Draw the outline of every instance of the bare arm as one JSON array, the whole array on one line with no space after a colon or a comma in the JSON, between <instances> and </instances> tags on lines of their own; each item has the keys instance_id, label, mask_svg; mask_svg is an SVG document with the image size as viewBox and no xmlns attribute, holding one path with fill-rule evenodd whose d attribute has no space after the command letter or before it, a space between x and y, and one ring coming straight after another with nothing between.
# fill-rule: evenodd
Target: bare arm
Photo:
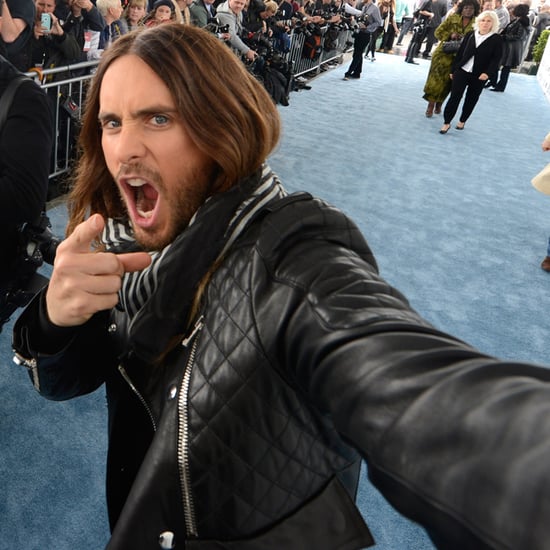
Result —
<instances>
[{"instance_id":1,"label":"bare arm","mask_svg":"<svg viewBox=\"0 0 550 550\"><path fill-rule=\"evenodd\" d=\"M7 4L4 0L0 2L2 9L2 14L0 28L0 35L5 43L11 43L15 41L26 27L26 23L23 19L17 18L12 18L11 13Z\"/></svg>"}]
</instances>

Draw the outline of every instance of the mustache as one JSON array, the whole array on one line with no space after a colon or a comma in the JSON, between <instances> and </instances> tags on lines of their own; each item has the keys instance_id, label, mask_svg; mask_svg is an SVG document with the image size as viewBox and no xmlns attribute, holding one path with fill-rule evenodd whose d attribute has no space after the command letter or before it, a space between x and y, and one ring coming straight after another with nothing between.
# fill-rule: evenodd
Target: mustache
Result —
<instances>
[{"instance_id":1,"label":"mustache","mask_svg":"<svg viewBox=\"0 0 550 550\"><path fill-rule=\"evenodd\" d=\"M154 170L139 162L134 163L126 163L121 165L116 175L117 182L121 178L130 175L148 180L153 183L157 184L161 184L162 180L160 175L158 171Z\"/></svg>"}]
</instances>

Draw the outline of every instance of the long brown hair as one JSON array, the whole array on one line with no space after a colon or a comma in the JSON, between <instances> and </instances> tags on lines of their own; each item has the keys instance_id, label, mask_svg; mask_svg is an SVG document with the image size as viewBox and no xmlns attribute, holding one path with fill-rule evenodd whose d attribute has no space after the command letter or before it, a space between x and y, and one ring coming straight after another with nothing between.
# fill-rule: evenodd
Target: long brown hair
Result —
<instances>
[{"instance_id":1,"label":"long brown hair","mask_svg":"<svg viewBox=\"0 0 550 550\"><path fill-rule=\"evenodd\" d=\"M88 92L79 139L80 155L76 170L74 184L69 196L69 215L68 234L91 213L99 213L106 217L124 216L125 211L116 187L106 165L101 145L101 131L98 121L100 88L105 73L113 61L124 55L136 55L155 72L171 92L177 109L191 138L199 149L212 159L213 189L217 193L228 189L241 179L256 171L276 146L280 133L280 119L275 105L261 84L248 73L243 64L227 46L207 31L195 27L167 23L151 29L132 32L120 37L104 53Z\"/></svg>"}]
</instances>

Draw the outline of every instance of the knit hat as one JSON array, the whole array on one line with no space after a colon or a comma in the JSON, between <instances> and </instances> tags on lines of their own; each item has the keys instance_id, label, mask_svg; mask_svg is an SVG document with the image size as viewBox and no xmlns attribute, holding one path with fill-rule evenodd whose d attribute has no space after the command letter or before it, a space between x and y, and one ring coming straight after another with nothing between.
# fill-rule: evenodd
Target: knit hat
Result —
<instances>
[{"instance_id":1,"label":"knit hat","mask_svg":"<svg viewBox=\"0 0 550 550\"><path fill-rule=\"evenodd\" d=\"M166 6L170 8L172 12L173 11L175 10L174 5L171 0L156 0L153 5L153 11L155 11L158 7L162 6Z\"/></svg>"}]
</instances>

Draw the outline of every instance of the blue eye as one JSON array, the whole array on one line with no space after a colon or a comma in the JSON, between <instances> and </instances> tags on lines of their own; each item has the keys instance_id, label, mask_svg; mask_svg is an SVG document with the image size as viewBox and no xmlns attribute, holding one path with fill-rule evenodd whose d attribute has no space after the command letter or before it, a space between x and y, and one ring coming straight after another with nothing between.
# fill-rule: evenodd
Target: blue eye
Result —
<instances>
[{"instance_id":1,"label":"blue eye","mask_svg":"<svg viewBox=\"0 0 550 550\"><path fill-rule=\"evenodd\" d=\"M100 125L102 129L110 129L117 128L120 126L120 122L116 120L111 119L109 120L104 120L100 121Z\"/></svg>"},{"instance_id":2,"label":"blue eye","mask_svg":"<svg viewBox=\"0 0 550 550\"><path fill-rule=\"evenodd\" d=\"M167 116L159 114L153 116L153 122L158 125L163 125L169 122L169 118Z\"/></svg>"}]
</instances>

